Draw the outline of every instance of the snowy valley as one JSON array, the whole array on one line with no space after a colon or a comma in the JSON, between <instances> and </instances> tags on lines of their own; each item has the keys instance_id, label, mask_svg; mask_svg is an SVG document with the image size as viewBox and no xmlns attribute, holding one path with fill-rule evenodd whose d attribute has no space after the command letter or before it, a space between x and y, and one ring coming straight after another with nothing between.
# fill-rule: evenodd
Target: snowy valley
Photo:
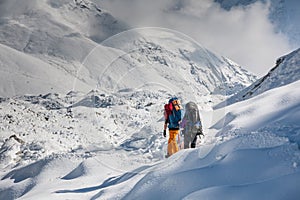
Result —
<instances>
[{"instance_id":1,"label":"snowy valley","mask_svg":"<svg viewBox=\"0 0 300 200\"><path fill-rule=\"evenodd\" d=\"M184 34L164 28L132 28L92 1L46 0L39 1L28 0L16 8L16 1L7 0L0 3L0 167L0 199L10 200L15 199L200 199L286 199L299 200L300 166L300 103L299 81L300 58L299 49L279 58L268 74L259 79L226 57L215 54ZM163 105L174 95L179 97L183 105L190 101L195 101L200 109L205 136L198 140L196 149L182 149L170 158L165 158L168 138L163 137Z\"/></svg>"}]
</instances>

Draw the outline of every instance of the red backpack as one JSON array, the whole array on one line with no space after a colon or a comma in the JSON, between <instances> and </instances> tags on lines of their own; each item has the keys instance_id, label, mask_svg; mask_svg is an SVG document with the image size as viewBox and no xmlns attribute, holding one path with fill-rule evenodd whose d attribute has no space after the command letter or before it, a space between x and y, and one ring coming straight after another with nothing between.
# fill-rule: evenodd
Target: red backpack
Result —
<instances>
[{"instance_id":1,"label":"red backpack","mask_svg":"<svg viewBox=\"0 0 300 200\"><path fill-rule=\"evenodd\" d=\"M172 103L171 102L169 103L164 105L164 116L165 120L168 120L169 115L172 113L173 107Z\"/></svg>"},{"instance_id":2,"label":"red backpack","mask_svg":"<svg viewBox=\"0 0 300 200\"><path fill-rule=\"evenodd\" d=\"M165 120L168 120L169 116L172 112L173 109L177 110L176 111L181 109L181 105L179 100L176 98L171 98L169 101L169 103L164 105L164 116Z\"/></svg>"}]
</instances>

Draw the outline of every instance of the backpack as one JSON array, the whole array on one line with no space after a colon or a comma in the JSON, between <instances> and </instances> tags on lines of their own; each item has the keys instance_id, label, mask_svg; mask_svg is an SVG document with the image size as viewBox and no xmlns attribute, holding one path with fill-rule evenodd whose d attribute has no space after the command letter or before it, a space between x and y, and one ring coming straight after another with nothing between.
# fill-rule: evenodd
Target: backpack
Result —
<instances>
[{"instance_id":1,"label":"backpack","mask_svg":"<svg viewBox=\"0 0 300 200\"><path fill-rule=\"evenodd\" d=\"M201 122L200 115L197 105L193 102L188 102L185 107L185 114L183 118L182 128L184 128L189 132L203 133L202 132L202 126Z\"/></svg>"},{"instance_id":2,"label":"backpack","mask_svg":"<svg viewBox=\"0 0 300 200\"><path fill-rule=\"evenodd\" d=\"M182 109L180 101L177 97L174 97L170 99L168 104L165 104L164 107L164 115L165 121L169 120L169 118L170 114L174 111L172 110L177 111Z\"/></svg>"}]
</instances>

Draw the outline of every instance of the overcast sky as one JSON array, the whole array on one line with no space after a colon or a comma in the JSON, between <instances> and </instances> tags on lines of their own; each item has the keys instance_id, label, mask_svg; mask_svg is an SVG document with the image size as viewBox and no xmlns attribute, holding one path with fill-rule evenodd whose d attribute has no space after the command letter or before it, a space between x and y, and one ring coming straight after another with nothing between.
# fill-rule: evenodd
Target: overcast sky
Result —
<instances>
[{"instance_id":1,"label":"overcast sky","mask_svg":"<svg viewBox=\"0 0 300 200\"><path fill-rule=\"evenodd\" d=\"M151 26L169 28L184 33L197 41L202 46L218 54L226 57L234 61L255 74L261 76L267 73L275 64L277 58L288 53L293 49L288 45L288 40L284 35L275 33L274 28L268 18L268 5L264 4L258 2L249 6L236 8L227 11L223 9L216 3L211 0L150 0L102 0L100 4L107 10L111 12L115 17L118 17L128 23L133 27L147 27Z\"/></svg>"}]
</instances>

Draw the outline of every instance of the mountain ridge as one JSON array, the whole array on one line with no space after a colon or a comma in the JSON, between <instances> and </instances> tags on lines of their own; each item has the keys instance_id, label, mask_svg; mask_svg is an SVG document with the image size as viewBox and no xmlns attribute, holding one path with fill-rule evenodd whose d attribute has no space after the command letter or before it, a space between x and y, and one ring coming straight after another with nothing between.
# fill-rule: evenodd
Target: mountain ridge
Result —
<instances>
[{"instance_id":1,"label":"mountain ridge","mask_svg":"<svg viewBox=\"0 0 300 200\"><path fill-rule=\"evenodd\" d=\"M271 89L283 86L296 81L300 79L300 71L299 67L300 63L299 61L300 55L300 48L294 51L277 59L276 64L266 75L256 81L251 85L242 90L236 94L230 97L226 100L215 106L216 109L223 107L227 105L230 105L236 102L246 100L262 93Z\"/></svg>"}]
</instances>

